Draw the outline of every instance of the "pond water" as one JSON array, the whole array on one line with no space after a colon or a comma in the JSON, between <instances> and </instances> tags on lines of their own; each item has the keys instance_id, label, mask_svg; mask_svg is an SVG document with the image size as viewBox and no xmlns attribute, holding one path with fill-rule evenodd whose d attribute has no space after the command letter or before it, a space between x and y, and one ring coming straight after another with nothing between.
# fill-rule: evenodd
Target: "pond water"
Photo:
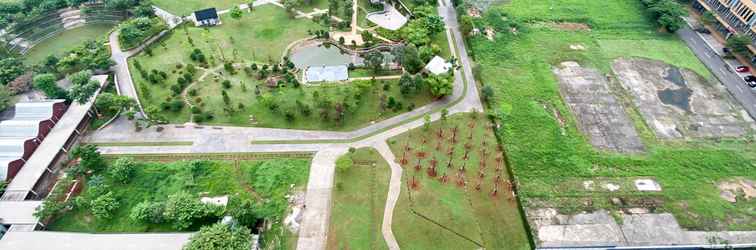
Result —
<instances>
[{"instance_id":1,"label":"pond water","mask_svg":"<svg viewBox=\"0 0 756 250\"><path fill-rule=\"evenodd\" d=\"M672 67L667 70L666 75L664 78L669 81L680 87L676 89L666 89L657 91L657 94L660 99L662 103L674 106L686 111L690 113L690 98L692 91L687 85L679 69L680 68Z\"/></svg>"},{"instance_id":2,"label":"pond water","mask_svg":"<svg viewBox=\"0 0 756 250\"><path fill-rule=\"evenodd\" d=\"M356 57L346 53L344 53L338 48L334 46L327 47L322 45L316 45L308 47L300 48L292 52L289 59L294 63L297 68L304 69L310 66L324 66L347 65L353 63L358 66L362 64L363 60L361 57L357 56Z\"/></svg>"},{"instance_id":3,"label":"pond water","mask_svg":"<svg viewBox=\"0 0 756 250\"><path fill-rule=\"evenodd\" d=\"M355 66L359 67L364 65L364 59L360 56L353 56L345 52L335 46L331 46L327 47L321 44L299 48L290 53L289 59L300 69L304 69L310 66L324 66L347 65L353 62ZM391 63L394 59L393 55L389 52L382 52L384 59L384 63Z\"/></svg>"}]
</instances>

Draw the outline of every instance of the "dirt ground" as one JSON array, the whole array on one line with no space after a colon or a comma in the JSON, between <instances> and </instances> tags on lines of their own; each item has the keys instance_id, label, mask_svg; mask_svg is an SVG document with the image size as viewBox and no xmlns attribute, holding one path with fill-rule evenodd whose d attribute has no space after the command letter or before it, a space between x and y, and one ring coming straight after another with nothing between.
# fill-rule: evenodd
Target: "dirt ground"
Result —
<instances>
[{"instance_id":1,"label":"dirt ground","mask_svg":"<svg viewBox=\"0 0 756 250\"><path fill-rule=\"evenodd\" d=\"M609 88L607 78L597 70L581 67L577 62L563 62L559 67L552 69L560 83L560 91L572 112L576 115L580 129L589 137L592 145L600 149L626 153L634 153L644 151L644 146L632 122L629 118L623 107Z\"/></svg>"},{"instance_id":2,"label":"dirt ground","mask_svg":"<svg viewBox=\"0 0 756 250\"><path fill-rule=\"evenodd\" d=\"M551 26L556 29L571 31L589 31L592 29L587 24L581 23L566 22L563 22L559 23L553 23Z\"/></svg>"},{"instance_id":3,"label":"dirt ground","mask_svg":"<svg viewBox=\"0 0 756 250\"><path fill-rule=\"evenodd\" d=\"M659 61L643 59L616 59L612 67L622 86L632 97L635 104L648 125L653 129L657 137L663 139L740 137L750 133L753 122L719 82L710 82L690 70L678 68Z\"/></svg>"}]
</instances>

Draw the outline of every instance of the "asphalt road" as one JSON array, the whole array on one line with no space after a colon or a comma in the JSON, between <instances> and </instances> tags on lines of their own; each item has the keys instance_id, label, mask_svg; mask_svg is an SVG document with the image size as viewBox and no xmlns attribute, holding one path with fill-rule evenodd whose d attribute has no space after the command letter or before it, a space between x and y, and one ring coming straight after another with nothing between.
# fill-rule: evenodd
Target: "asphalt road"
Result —
<instances>
[{"instance_id":1,"label":"asphalt road","mask_svg":"<svg viewBox=\"0 0 756 250\"><path fill-rule=\"evenodd\" d=\"M729 65L721 57L718 52L711 48L701 36L687 26L685 26L677 32L681 39L687 43L687 44L694 53L709 69L716 78L725 85L728 90L742 105L752 118L756 119L756 91L750 89L745 83L741 75L739 74Z\"/></svg>"}]
</instances>

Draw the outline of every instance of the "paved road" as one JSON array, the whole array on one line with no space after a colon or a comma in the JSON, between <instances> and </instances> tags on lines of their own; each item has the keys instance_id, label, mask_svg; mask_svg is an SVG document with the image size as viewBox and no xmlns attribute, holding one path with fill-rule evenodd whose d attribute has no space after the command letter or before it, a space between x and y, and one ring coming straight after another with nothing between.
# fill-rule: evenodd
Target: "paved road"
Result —
<instances>
[{"instance_id":1,"label":"paved road","mask_svg":"<svg viewBox=\"0 0 756 250\"><path fill-rule=\"evenodd\" d=\"M752 118L756 119L756 93L747 87L741 76L729 65L720 56L721 50L715 50L711 47L717 47L717 44L708 43L701 35L694 31L689 26L685 26L677 32L681 39L686 42L694 53L710 70L715 77L726 86L728 90L742 105Z\"/></svg>"}]
</instances>

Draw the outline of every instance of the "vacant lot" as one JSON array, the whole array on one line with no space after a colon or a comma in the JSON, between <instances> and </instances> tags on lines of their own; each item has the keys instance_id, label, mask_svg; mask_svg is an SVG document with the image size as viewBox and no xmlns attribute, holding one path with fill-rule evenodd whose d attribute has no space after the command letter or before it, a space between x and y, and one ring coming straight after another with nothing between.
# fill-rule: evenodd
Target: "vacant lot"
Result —
<instances>
[{"instance_id":1,"label":"vacant lot","mask_svg":"<svg viewBox=\"0 0 756 250\"><path fill-rule=\"evenodd\" d=\"M108 32L112 29L113 25L111 24L90 24L74 29L64 31L41 42L28 51L24 58L25 62L30 63L36 63L40 62L48 56L51 55L59 56L65 52L80 46L85 41L98 39L107 37Z\"/></svg>"},{"instance_id":2,"label":"vacant lot","mask_svg":"<svg viewBox=\"0 0 756 250\"><path fill-rule=\"evenodd\" d=\"M749 132L753 121L743 110L718 81L709 82L693 72L668 65L662 62L641 59L633 60L618 59L612 66L625 90L633 96L633 100L645 120L654 131L658 138L671 139L687 137L706 138L741 137Z\"/></svg>"},{"instance_id":3,"label":"vacant lot","mask_svg":"<svg viewBox=\"0 0 756 250\"><path fill-rule=\"evenodd\" d=\"M756 223L747 204L733 204L719 198L719 190L714 183L740 176L755 179L756 153L751 144L752 136L734 140L693 140L669 142L658 140L639 111L630 108L628 114L646 147L646 153L639 155L622 155L597 151L592 147L587 136L579 130L576 115L572 113L560 96L558 81L551 70L563 61L574 61L585 67L598 69L602 74L612 75L612 61L619 57L645 57L683 68L695 70L705 69L690 51L675 35L656 32L656 27L645 16L639 1L617 0L602 1L580 0L531 1L515 0L499 7L527 25L518 35L503 36L492 43L483 37L473 39L472 45L478 62L482 65L482 82L493 87L496 93L493 108L500 116L501 129L498 134L506 149L520 187L519 191L526 207L550 207L573 213L587 209L606 208L616 211L616 207L609 202L611 197L633 198L621 195L591 192L571 192L561 188L560 184L571 178L654 177L664 189L654 211L672 213L684 228L706 230L756 230ZM537 24L541 22L561 22L565 21L586 23L592 27L590 31L568 31ZM562 126L553 111L544 109L544 105L551 106L560 113L566 126ZM585 49L572 49L570 45L579 45Z\"/></svg>"},{"instance_id":4,"label":"vacant lot","mask_svg":"<svg viewBox=\"0 0 756 250\"><path fill-rule=\"evenodd\" d=\"M597 70L584 68L574 62L563 62L553 70L559 79L561 92L564 99L578 119L581 131L589 137L591 144L600 149L626 153L641 152L644 148L640 138L627 114L615 95L610 89L606 77L601 75ZM562 125L563 121L562 115L554 110L555 116ZM549 110L550 107L543 107Z\"/></svg>"},{"instance_id":5,"label":"vacant lot","mask_svg":"<svg viewBox=\"0 0 756 250\"><path fill-rule=\"evenodd\" d=\"M389 144L397 158L404 167L402 192L394 212L393 231L400 246L410 249L530 249L529 244L517 204L512 195L509 179L502 153L498 148L490 124L480 113L456 115L433 123L427 128L419 128L390 139Z\"/></svg>"}]
</instances>

